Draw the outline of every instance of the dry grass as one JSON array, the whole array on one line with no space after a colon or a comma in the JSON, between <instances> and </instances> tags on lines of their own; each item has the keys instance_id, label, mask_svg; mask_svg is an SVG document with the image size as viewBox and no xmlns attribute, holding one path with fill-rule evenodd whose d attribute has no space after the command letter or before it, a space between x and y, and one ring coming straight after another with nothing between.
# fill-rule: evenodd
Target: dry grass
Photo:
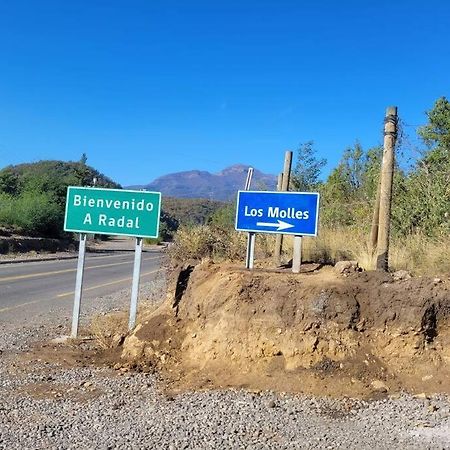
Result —
<instances>
[{"instance_id":1,"label":"dry grass","mask_svg":"<svg viewBox=\"0 0 450 450\"><path fill-rule=\"evenodd\" d=\"M173 244L169 250L169 254L172 260L179 261L184 261L192 259L196 259L211 258L217 261L228 260L241 260L245 257L247 241L247 233L238 233L233 230L227 230L212 226L203 225L201 226L180 228L175 236ZM273 246L269 238L265 235L257 235L257 249L256 258L262 258L266 257L271 253Z\"/></svg>"},{"instance_id":2,"label":"dry grass","mask_svg":"<svg viewBox=\"0 0 450 450\"><path fill-rule=\"evenodd\" d=\"M127 335L128 331L129 310L124 311L117 311L104 314L98 314L93 317L87 328L83 330L83 334L91 336L95 340L97 347L104 350L115 347L120 344L122 339ZM143 323L152 312L161 304L147 301L143 301L139 304L136 323Z\"/></svg>"},{"instance_id":3,"label":"dry grass","mask_svg":"<svg viewBox=\"0 0 450 450\"><path fill-rule=\"evenodd\" d=\"M429 275L450 274L450 236L434 239L418 234L400 238L392 239L390 247L389 258L390 267L393 271L404 269L409 271L416 275ZM368 235L360 231L347 228L345 229L322 229L317 238L304 238L303 249L303 258L310 261L332 263L341 260L357 260L360 266L366 270L371 270L375 268L375 258L368 243ZM286 252L291 255L292 239L287 239Z\"/></svg>"},{"instance_id":4,"label":"dry grass","mask_svg":"<svg viewBox=\"0 0 450 450\"><path fill-rule=\"evenodd\" d=\"M415 234L398 241L394 240L390 250L390 263L393 270L405 269L417 275L426 275L430 276L439 275L450 275L450 236L432 239L419 234Z\"/></svg>"},{"instance_id":5,"label":"dry grass","mask_svg":"<svg viewBox=\"0 0 450 450\"><path fill-rule=\"evenodd\" d=\"M341 260L357 260L360 266L366 270L372 270L375 266L375 258L368 244L368 233L348 227L337 229L320 228L318 237L305 237L303 241L302 256L304 261L319 262L332 264ZM219 230L206 226L183 229L177 233L171 252L172 258L179 261L209 257L217 261L226 260L242 261L245 257L247 237L246 233ZM390 251L390 270L406 269L416 275L435 275L450 274L450 236L434 239L418 234L391 240ZM259 234L257 238L255 254L257 258L266 258L272 255L276 236ZM292 257L292 237L284 237L284 263Z\"/></svg>"},{"instance_id":6,"label":"dry grass","mask_svg":"<svg viewBox=\"0 0 450 450\"><path fill-rule=\"evenodd\" d=\"M103 315L98 315L94 316L90 324L89 329L90 333L95 340L99 348L104 349L112 348L114 337L123 336L127 333L128 317L127 313L123 311L119 312L115 312Z\"/></svg>"}]
</instances>

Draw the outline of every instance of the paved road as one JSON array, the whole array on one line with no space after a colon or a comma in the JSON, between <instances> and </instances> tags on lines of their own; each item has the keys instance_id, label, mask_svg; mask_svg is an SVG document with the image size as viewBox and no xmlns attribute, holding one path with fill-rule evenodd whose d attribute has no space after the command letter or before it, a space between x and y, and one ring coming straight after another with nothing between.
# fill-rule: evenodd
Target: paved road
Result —
<instances>
[{"instance_id":1,"label":"paved road","mask_svg":"<svg viewBox=\"0 0 450 450\"><path fill-rule=\"evenodd\" d=\"M56 305L66 305L69 311L73 302L77 260L66 260L0 265L0 324L19 321L23 318L30 319L33 315L44 313ZM112 252L105 254L86 254L83 297L84 302L91 301L100 296L104 296L119 290L130 287L133 267L134 252ZM142 257L141 281L149 281L158 276L163 253L158 250L145 250Z\"/></svg>"}]
</instances>

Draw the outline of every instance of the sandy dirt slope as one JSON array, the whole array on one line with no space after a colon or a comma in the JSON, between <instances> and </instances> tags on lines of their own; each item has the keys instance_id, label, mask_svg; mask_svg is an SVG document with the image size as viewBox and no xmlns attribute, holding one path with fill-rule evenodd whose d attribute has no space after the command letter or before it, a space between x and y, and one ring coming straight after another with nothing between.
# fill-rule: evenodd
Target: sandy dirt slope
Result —
<instances>
[{"instance_id":1,"label":"sandy dirt slope","mask_svg":"<svg viewBox=\"0 0 450 450\"><path fill-rule=\"evenodd\" d=\"M232 265L206 262L195 267L187 265L174 273L166 302L155 311L148 314L132 335L126 338L122 353L122 362L133 366L158 368L174 390L229 386L337 396L368 397L388 395L404 390L414 393L450 392L450 285L448 281L419 278L396 281L388 274L377 272L353 272L344 277L330 267L312 268L310 272L297 275L281 271L258 270L250 272Z\"/></svg>"}]
</instances>

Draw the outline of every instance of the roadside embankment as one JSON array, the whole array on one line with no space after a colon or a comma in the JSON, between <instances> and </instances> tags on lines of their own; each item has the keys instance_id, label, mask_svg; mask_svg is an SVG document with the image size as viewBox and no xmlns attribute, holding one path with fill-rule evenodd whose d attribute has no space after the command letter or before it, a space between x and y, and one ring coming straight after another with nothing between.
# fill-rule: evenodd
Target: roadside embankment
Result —
<instances>
[{"instance_id":1,"label":"roadside embankment","mask_svg":"<svg viewBox=\"0 0 450 450\"><path fill-rule=\"evenodd\" d=\"M53 252L72 251L76 250L77 243L66 239L58 239L38 237L7 236L0 236L0 254L22 253L37 252Z\"/></svg>"},{"instance_id":2,"label":"roadside embankment","mask_svg":"<svg viewBox=\"0 0 450 450\"><path fill-rule=\"evenodd\" d=\"M135 365L157 367L167 378L170 385L176 389L230 386L337 396L365 397L381 395L406 390L412 393L450 392L450 286L447 280L415 278L396 280L389 274L377 272L355 272L341 274L329 266L298 275L282 271L258 270L250 272L228 264L215 264L208 262L195 267L187 266L176 272L166 302L148 316L125 341L122 353L122 360Z\"/></svg>"}]
</instances>

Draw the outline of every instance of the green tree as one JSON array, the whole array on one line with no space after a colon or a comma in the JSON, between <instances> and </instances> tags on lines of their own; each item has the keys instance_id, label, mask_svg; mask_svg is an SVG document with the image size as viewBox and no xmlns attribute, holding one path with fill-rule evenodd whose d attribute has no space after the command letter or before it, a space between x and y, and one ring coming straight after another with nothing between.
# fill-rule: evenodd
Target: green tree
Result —
<instances>
[{"instance_id":1,"label":"green tree","mask_svg":"<svg viewBox=\"0 0 450 450\"><path fill-rule=\"evenodd\" d=\"M82 155L79 162L81 163L79 164L86 166L87 160L88 159L86 153L82 153Z\"/></svg>"},{"instance_id":2,"label":"green tree","mask_svg":"<svg viewBox=\"0 0 450 450\"><path fill-rule=\"evenodd\" d=\"M15 195L19 192L20 188L19 178L18 175L8 168L7 168L0 172L0 191L8 194Z\"/></svg>"},{"instance_id":3,"label":"green tree","mask_svg":"<svg viewBox=\"0 0 450 450\"><path fill-rule=\"evenodd\" d=\"M432 109L427 112L428 123L418 129L418 133L425 144L425 148L410 171L406 174L397 168L394 178L394 190L392 210L393 232L401 235L418 232L431 236L450 233L450 157L450 105L445 97L441 97L435 103Z\"/></svg>"},{"instance_id":4,"label":"green tree","mask_svg":"<svg viewBox=\"0 0 450 450\"><path fill-rule=\"evenodd\" d=\"M226 230L234 230L234 225L236 213L236 207L235 203L229 203L218 209L213 213L209 219L208 223L218 228Z\"/></svg>"},{"instance_id":5,"label":"green tree","mask_svg":"<svg viewBox=\"0 0 450 450\"><path fill-rule=\"evenodd\" d=\"M445 234L450 233L450 104L445 97L441 97L435 103L432 109L427 112L428 123L418 129L418 133L427 147L422 156L418 161L413 171L409 174L405 188L405 201L407 206L404 210L405 219L409 216L409 231L419 231L428 235Z\"/></svg>"},{"instance_id":6,"label":"green tree","mask_svg":"<svg viewBox=\"0 0 450 450\"><path fill-rule=\"evenodd\" d=\"M10 166L0 170L0 225L27 234L58 237L62 232L62 226L66 196L67 186L71 185L88 184L84 180L89 180L89 184L95 176L98 180L98 185L104 187L120 188L120 186L91 167L82 162L46 161L40 161L36 163ZM83 172L79 172L82 166Z\"/></svg>"},{"instance_id":7,"label":"green tree","mask_svg":"<svg viewBox=\"0 0 450 450\"><path fill-rule=\"evenodd\" d=\"M376 189L380 168L381 148L374 148L364 151L360 143L356 142L353 147L348 147L344 152L340 162L321 187L322 199L322 214L324 223L331 226L364 225L368 224Z\"/></svg>"},{"instance_id":8,"label":"green tree","mask_svg":"<svg viewBox=\"0 0 450 450\"><path fill-rule=\"evenodd\" d=\"M297 151L297 159L296 164L291 174L291 189L297 191L309 191L317 189L319 185L319 179L321 171L327 162L325 158L317 158L313 141L310 141L300 145Z\"/></svg>"},{"instance_id":9,"label":"green tree","mask_svg":"<svg viewBox=\"0 0 450 450\"><path fill-rule=\"evenodd\" d=\"M75 168L75 175L77 179L77 184L81 186L89 186L93 183L93 178L90 170L86 163L87 161L87 157L86 153L83 153L80 159Z\"/></svg>"},{"instance_id":10,"label":"green tree","mask_svg":"<svg viewBox=\"0 0 450 450\"><path fill-rule=\"evenodd\" d=\"M418 133L428 147L434 150L438 150L448 152L450 148L450 104L446 97L440 97L435 103L432 109L427 112L428 124L425 125L419 128Z\"/></svg>"}]
</instances>

